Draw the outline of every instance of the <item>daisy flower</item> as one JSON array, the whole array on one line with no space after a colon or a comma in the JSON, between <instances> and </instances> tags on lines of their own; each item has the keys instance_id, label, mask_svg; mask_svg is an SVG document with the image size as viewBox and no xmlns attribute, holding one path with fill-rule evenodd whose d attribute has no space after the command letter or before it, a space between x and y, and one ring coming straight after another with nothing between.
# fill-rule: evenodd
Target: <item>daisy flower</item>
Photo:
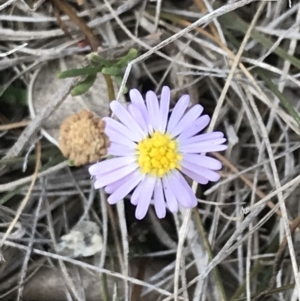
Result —
<instances>
[{"instance_id":1,"label":"daisy flower","mask_svg":"<svg viewBox=\"0 0 300 301\"><path fill-rule=\"evenodd\" d=\"M184 95L180 98L169 116L170 102L170 89L165 85L162 89L160 102L153 91L146 92L146 101L137 89L130 90L131 103L126 107L117 101L112 101L110 106L113 113L119 121L109 117L103 118L106 124L105 132L111 143L108 149L108 155L114 157L95 164L89 168L89 172L95 179L94 185L95 189L105 187L106 193L110 194L108 200L109 204L115 204L133 191L130 199L132 204L136 206L135 215L137 219L143 219L147 212L152 199L158 218L165 217L167 208L174 213L178 211L179 204L185 208L191 208L197 206L197 200L191 188L182 174L201 184L218 181L221 176L216 171L222 168L221 162L202 153L222 151L228 147L223 144L226 140L222 132L217 132L198 134L210 123L210 116L202 115L203 107L198 104L189 108L190 100L189 95Z\"/></svg>"}]
</instances>

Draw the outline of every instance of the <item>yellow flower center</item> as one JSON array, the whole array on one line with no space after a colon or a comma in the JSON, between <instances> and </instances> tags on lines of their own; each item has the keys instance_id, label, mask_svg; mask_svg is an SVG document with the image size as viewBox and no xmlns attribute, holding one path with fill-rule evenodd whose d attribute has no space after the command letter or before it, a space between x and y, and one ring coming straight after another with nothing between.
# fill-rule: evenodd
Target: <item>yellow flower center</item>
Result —
<instances>
[{"instance_id":1,"label":"yellow flower center","mask_svg":"<svg viewBox=\"0 0 300 301\"><path fill-rule=\"evenodd\" d=\"M156 176L163 177L167 173L176 168L180 169L179 163L182 159L182 155L180 155L178 151L178 147L176 141L172 140L169 134L164 134L160 132L156 131L151 137L144 139L138 143L138 149L137 153L138 159L138 164L144 174L149 173Z\"/></svg>"}]
</instances>

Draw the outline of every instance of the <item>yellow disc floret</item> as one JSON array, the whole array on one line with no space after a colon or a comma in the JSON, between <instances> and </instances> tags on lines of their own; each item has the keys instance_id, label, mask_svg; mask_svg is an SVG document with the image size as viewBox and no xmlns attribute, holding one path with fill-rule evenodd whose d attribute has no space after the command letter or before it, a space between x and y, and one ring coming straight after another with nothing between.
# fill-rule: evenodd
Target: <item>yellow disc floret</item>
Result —
<instances>
[{"instance_id":1,"label":"yellow disc floret","mask_svg":"<svg viewBox=\"0 0 300 301\"><path fill-rule=\"evenodd\" d=\"M163 177L167 173L176 168L180 169L179 163L182 159L182 155L179 154L177 148L177 142L172 139L169 134L164 134L160 132L156 131L152 135L151 137L144 139L138 143L138 149L137 153L138 159L138 164L141 169L142 173L149 173L156 176Z\"/></svg>"}]
</instances>

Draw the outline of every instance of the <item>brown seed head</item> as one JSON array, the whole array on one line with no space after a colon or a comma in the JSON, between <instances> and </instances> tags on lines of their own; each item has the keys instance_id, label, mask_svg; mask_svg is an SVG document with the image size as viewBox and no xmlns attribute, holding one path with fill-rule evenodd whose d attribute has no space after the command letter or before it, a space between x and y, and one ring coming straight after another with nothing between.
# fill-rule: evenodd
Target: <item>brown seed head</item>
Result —
<instances>
[{"instance_id":1,"label":"brown seed head","mask_svg":"<svg viewBox=\"0 0 300 301\"><path fill-rule=\"evenodd\" d=\"M105 125L104 121L98 118L94 117L92 113L86 110L79 111L80 112L70 116L61 124L60 129L59 146L64 156L73 161L75 166L78 166L90 163L94 163L101 159L107 153L107 149L110 143L104 132Z\"/></svg>"}]
</instances>

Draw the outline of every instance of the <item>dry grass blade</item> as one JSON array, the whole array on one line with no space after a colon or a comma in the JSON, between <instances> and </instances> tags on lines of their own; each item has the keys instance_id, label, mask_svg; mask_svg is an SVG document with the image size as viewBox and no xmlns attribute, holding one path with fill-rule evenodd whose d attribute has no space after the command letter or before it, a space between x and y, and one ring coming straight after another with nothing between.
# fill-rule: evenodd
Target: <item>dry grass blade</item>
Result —
<instances>
[{"instance_id":1,"label":"dry grass blade","mask_svg":"<svg viewBox=\"0 0 300 301\"><path fill-rule=\"evenodd\" d=\"M18 209L14 218L7 230L1 239L0 244L0 249L2 248L6 240L11 232L15 226L29 200L30 196L36 181L38 172L40 166L41 152L41 146L39 142L38 142L36 146L36 159L35 168L31 183L29 187L28 191L25 197L22 201L18 208Z\"/></svg>"},{"instance_id":2,"label":"dry grass blade","mask_svg":"<svg viewBox=\"0 0 300 301\"><path fill-rule=\"evenodd\" d=\"M288 300L295 301L300 298L300 286L297 262L299 244L300 118L299 42L300 4L282 0L274 1L241 0L233 1L195 0L166 1L118 0L49 1L39 0L0 0L0 70L6 71L0 74L0 244L4 260L0 266L0 298L4 300L53 301L82 300L131 300L135 301L174 300L231 300ZM98 193L89 174L89 166L74 166L63 158L58 148L59 134L48 140L48 129L58 129L62 120L55 120L60 111L72 116L82 107L101 117L110 115L110 101L116 98L125 103L130 99L124 89L138 88L143 96L151 89L159 96L165 84L171 88L171 112L182 94L190 94L192 105L200 104L211 119L207 130L223 132L229 145L225 153L215 153L202 164L219 160L224 168L207 175L210 185L199 185L187 178L198 200L198 206L191 211L181 207L176 215L168 210L165 218L157 219L158 203L151 199L148 213L143 220L137 220L130 192L120 204L110 206L107 191L119 188L106 187ZM86 77L63 80L55 77L58 72L83 66L79 73L89 70L95 76L95 65L99 74L89 91L72 99L69 92ZM96 233L89 231L74 244L66 240L84 229L84 224L94 224ZM36 98L45 100L35 114L28 115L27 95L30 106L36 108ZM133 53L134 60L126 60L128 52Z\"/></svg>"},{"instance_id":3,"label":"dry grass blade","mask_svg":"<svg viewBox=\"0 0 300 301\"><path fill-rule=\"evenodd\" d=\"M15 144L6 155L5 158L10 158L18 156L32 137L40 128L42 124L54 111L66 98L69 94L72 88L78 83L79 79L71 79L66 81L65 85L62 86L61 90L57 92L57 94L53 96L54 101L49 104L41 113L41 114L34 119L30 123L24 131L20 136L18 140Z\"/></svg>"},{"instance_id":4,"label":"dry grass blade","mask_svg":"<svg viewBox=\"0 0 300 301\"><path fill-rule=\"evenodd\" d=\"M140 56L136 59L129 63L126 69L118 94L117 99L120 99L120 96L125 86L129 76L132 66L132 65L144 60L162 48L183 36L184 34L188 33L194 29L208 22L221 15L222 15L253 2L253 0L242 0L235 3L226 5L212 12L201 18L197 21L162 42L156 46L152 48L144 54Z\"/></svg>"}]
</instances>

